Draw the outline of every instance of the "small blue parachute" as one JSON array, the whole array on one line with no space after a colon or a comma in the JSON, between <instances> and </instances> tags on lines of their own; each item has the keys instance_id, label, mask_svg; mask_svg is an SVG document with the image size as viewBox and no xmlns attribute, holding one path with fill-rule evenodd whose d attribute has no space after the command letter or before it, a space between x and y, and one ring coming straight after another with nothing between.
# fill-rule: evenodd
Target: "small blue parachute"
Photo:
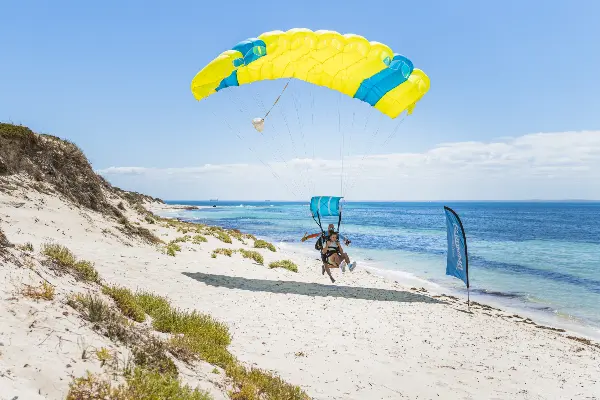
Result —
<instances>
[{"instance_id":1,"label":"small blue parachute","mask_svg":"<svg viewBox=\"0 0 600 400\"><path fill-rule=\"evenodd\" d=\"M311 198L310 208L313 218L318 218L326 216L339 216L341 213L340 202L343 197L325 196L315 196Z\"/></svg>"}]
</instances>

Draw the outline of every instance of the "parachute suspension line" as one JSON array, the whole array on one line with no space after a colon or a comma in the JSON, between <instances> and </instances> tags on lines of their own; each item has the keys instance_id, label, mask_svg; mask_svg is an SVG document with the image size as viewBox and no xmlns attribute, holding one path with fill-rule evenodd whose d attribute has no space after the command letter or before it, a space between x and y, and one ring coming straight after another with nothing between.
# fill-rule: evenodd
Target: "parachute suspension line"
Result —
<instances>
[{"instance_id":1,"label":"parachute suspension line","mask_svg":"<svg viewBox=\"0 0 600 400\"><path fill-rule=\"evenodd\" d=\"M277 150L277 158L282 162L283 162L288 172L292 172L292 169L287 162L284 157L284 153L282 144L271 135L260 132L261 136L268 138L271 143L273 147L272 148ZM255 101L260 105L265 113L266 109L258 92L257 91L254 97ZM294 177L293 172L290 178L296 188L301 192L304 192L299 187L298 180ZM271 123L274 131L278 130L272 120ZM279 134L275 137L279 138ZM305 187L307 186L301 181Z\"/></svg>"},{"instance_id":2,"label":"parachute suspension line","mask_svg":"<svg viewBox=\"0 0 600 400\"><path fill-rule=\"evenodd\" d=\"M275 140L273 136L262 134L264 133L260 132L261 136L269 139L269 141L273 144L273 148L277 149L277 153L276 157L285 164L286 168L289 168L287 162L283 156L283 150L281 144ZM255 101L259 104L263 111L266 112L266 109L258 92L254 96ZM271 124L274 131L278 131L275 125L272 121Z\"/></svg>"},{"instance_id":3,"label":"parachute suspension line","mask_svg":"<svg viewBox=\"0 0 600 400\"><path fill-rule=\"evenodd\" d=\"M307 181L309 189L314 188L314 179L312 179L308 168L308 164L306 161L308 157L306 149L306 143L305 136L303 130L303 124L301 120L298 106L298 102L295 94L292 90L291 95L294 105L296 112L298 123L300 130L304 153L304 167L305 177L307 177Z\"/></svg>"},{"instance_id":4,"label":"parachute suspension line","mask_svg":"<svg viewBox=\"0 0 600 400\"><path fill-rule=\"evenodd\" d=\"M314 135L315 126L314 121L314 119L315 99L313 91L313 86L309 84L309 91L311 98L311 131ZM311 140L312 144L312 157L313 163L315 160L315 144L316 140ZM316 193L316 185L314 179L313 182L312 193Z\"/></svg>"},{"instance_id":5,"label":"parachute suspension line","mask_svg":"<svg viewBox=\"0 0 600 400\"><path fill-rule=\"evenodd\" d=\"M268 137L275 147L279 148L278 154L279 160L284 163L288 172L292 170L287 162L283 157L282 145L278 142L271 136L265 135L261 132L261 136ZM296 190L302 194L304 191L300 186L299 181L306 189L306 184L301 180L303 179L296 180L292 174L290 178ZM258 92L254 98L261 107L265 110L264 104L260 98ZM242 105L241 109L243 110L247 109L241 97L239 100ZM275 103L279 100L283 91L281 92ZM272 124L274 130L276 130L275 124ZM284 89L289 85L289 80Z\"/></svg>"},{"instance_id":6,"label":"parachute suspension line","mask_svg":"<svg viewBox=\"0 0 600 400\"><path fill-rule=\"evenodd\" d=\"M286 188L296 197L298 196L287 184L285 180L281 178L273 168L269 164L264 162L252 148L252 147L248 145L248 148L253 154L262 164L270 169L270 171L275 178L281 180ZM239 132L234 130L233 128L225 118L224 121L230 130L237 136L240 141L244 142ZM215 118L218 118L215 112L211 111Z\"/></svg>"},{"instance_id":7,"label":"parachute suspension line","mask_svg":"<svg viewBox=\"0 0 600 400\"><path fill-rule=\"evenodd\" d=\"M363 164L365 159L372 149L376 138L381 128L381 125L385 114L380 114L379 119L374 132L370 135L369 140L370 144L367 151L363 155L359 163L358 162L357 170L359 171ZM348 185L346 192L350 190L355 186L357 179L356 177L351 181L352 185Z\"/></svg>"},{"instance_id":8,"label":"parachute suspension line","mask_svg":"<svg viewBox=\"0 0 600 400\"><path fill-rule=\"evenodd\" d=\"M292 145L293 152L295 157L298 158L295 143L287 118L283 112L280 107L280 113L283 119L289 134ZM306 178L301 174L301 178L300 180L305 188L308 193L310 190L307 185L305 181Z\"/></svg>"},{"instance_id":9,"label":"parachute suspension line","mask_svg":"<svg viewBox=\"0 0 600 400\"><path fill-rule=\"evenodd\" d=\"M402 117L398 122L392 132L388 135L386 139L381 145L381 147L385 146L396 134L403 123L405 121L407 114L406 114L402 116ZM366 156L366 153L359 164L359 170L361 166L362 167L363 162ZM355 181L348 190L350 190L356 185L356 181ZM370 147L371 151L373 147L373 145L372 144Z\"/></svg>"},{"instance_id":10,"label":"parachute suspension line","mask_svg":"<svg viewBox=\"0 0 600 400\"><path fill-rule=\"evenodd\" d=\"M405 114L400 120L392 132L381 145L382 147L386 145L396 134L398 130L404 121L406 117L407 114Z\"/></svg>"},{"instance_id":11,"label":"parachute suspension line","mask_svg":"<svg viewBox=\"0 0 600 400\"><path fill-rule=\"evenodd\" d=\"M340 111L341 105L341 92L339 92L338 101L338 132L341 136L340 156L341 162L340 186L340 197L344 195L343 187L344 167L344 153L343 155L344 147L344 134L341 128L341 109ZM338 226L339 229L339 223Z\"/></svg>"},{"instance_id":12,"label":"parachute suspension line","mask_svg":"<svg viewBox=\"0 0 600 400\"><path fill-rule=\"evenodd\" d=\"M268 111L263 118L263 119L267 119L266 118L270 113L281 97L291 81L292 78L290 78L284 87L282 91L275 101L271 107Z\"/></svg>"},{"instance_id":13,"label":"parachute suspension line","mask_svg":"<svg viewBox=\"0 0 600 400\"><path fill-rule=\"evenodd\" d=\"M244 111L246 108L244 103L242 99L238 99L232 91L230 98L231 102L235 103L243 117L245 117ZM276 173L275 173L272 167L264 162L252 148L248 146L249 149L259 161L270 169L272 174L279 179L283 179ZM239 134L240 131L236 132L233 129L226 119L223 119L228 126L230 130L235 133L240 141L244 142L243 138ZM299 185L292 177L292 183L297 190L299 189ZM286 183L284 182L285 186L288 187L288 190L296 195L294 191L290 190ZM284 163L287 165L284 159ZM214 110L213 113L214 116Z\"/></svg>"}]
</instances>

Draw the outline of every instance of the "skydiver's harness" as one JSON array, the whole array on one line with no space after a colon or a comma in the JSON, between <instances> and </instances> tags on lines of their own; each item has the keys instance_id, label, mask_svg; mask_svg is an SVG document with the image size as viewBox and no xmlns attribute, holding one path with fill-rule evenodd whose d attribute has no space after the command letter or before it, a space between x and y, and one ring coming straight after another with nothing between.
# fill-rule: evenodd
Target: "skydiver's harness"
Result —
<instances>
[{"instance_id":1,"label":"skydiver's harness","mask_svg":"<svg viewBox=\"0 0 600 400\"><path fill-rule=\"evenodd\" d=\"M322 253L321 251L323 248L326 242L329 238L329 235L326 235L322 227L322 225L319 212L317 210L317 218L314 217L314 215L312 216L314 221L316 222L319 227L321 231L321 236L315 244L315 249L321 252L321 257L323 263L336 267L335 265L329 262L329 257L334 254L342 255L340 251L339 247L332 249L328 250L326 253ZM342 216L342 212L340 209L337 227L337 232L339 232Z\"/></svg>"}]
</instances>

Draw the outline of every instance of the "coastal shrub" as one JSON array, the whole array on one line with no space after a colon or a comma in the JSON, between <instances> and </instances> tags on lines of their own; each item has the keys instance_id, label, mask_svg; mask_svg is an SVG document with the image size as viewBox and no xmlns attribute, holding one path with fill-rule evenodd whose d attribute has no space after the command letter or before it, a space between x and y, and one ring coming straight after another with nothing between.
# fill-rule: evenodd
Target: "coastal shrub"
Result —
<instances>
[{"instance_id":1,"label":"coastal shrub","mask_svg":"<svg viewBox=\"0 0 600 400\"><path fill-rule=\"evenodd\" d=\"M298 268L296 264L290 260L282 260L278 261L272 262L269 264L269 268L283 268L293 272L298 272Z\"/></svg>"},{"instance_id":2,"label":"coastal shrub","mask_svg":"<svg viewBox=\"0 0 600 400\"><path fill-rule=\"evenodd\" d=\"M127 235L136 236L147 242L153 244L157 244L164 242L159 238L156 235L146 228L139 226L132 225L126 217L123 216L118 219L119 224L123 226L118 229Z\"/></svg>"},{"instance_id":3,"label":"coastal shrub","mask_svg":"<svg viewBox=\"0 0 600 400\"><path fill-rule=\"evenodd\" d=\"M74 275L78 279L85 281L98 283L102 282L98 273L91 262L86 260L77 260L73 253L66 247L56 244L45 244L42 248L42 254L44 255L53 263L54 267L63 272L68 272Z\"/></svg>"},{"instance_id":4,"label":"coastal shrub","mask_svg":"<svg viewBox=\"0 0 600 400\"><path fill-rule=\"evenodd\" d=\"M200 244L207 241L206 237L203 236L199 234L197 235L195 235L192 240L194 244Z\"/></svg>"},{"instance_id":5,"label":"coastal shrub","mask_svg":"<svg viewBox=\"0 0 600 400\"><path fill-rule=\"evenodd\" d=\"M160 332L169 333L173 335L167 344L169 351L182 361L190 362L197 359L201 359L224 369L228 377L232 379L234 388L230 393L230 398L239 400L256 399L272 399L309 400L308 396L297 387L287 383L277 376L255 368L248 369L241 365L226 348L232 340L227 326L208 315L202 314L195 311L190 312L172 308L171 304L167 298L146 291L140 291L135 294L137 302L153 320L152 324L153 328ZM156 347L161 348L162 344L157 342Z\"/></svg>"},{"instance_id":6,"label":"coastal shrub","mask_svg":"<svg viewBox=\"0 0 600 400\"><path fill-rule=\"evenodd\" d=\"M257 240L255 236L251 234L243 234L243 238L248 239L254 240L255 241Z\"/></svg>"},{"instance_id":7,"label":"coastal shrub","mask_svg":"<svg viewBox=\"0 0 600 400\"><path fill-rule=\"evenodd\" d=\"M276 252L276 249L274 245L273 244L263 240L256 240L254 244L254 247L257 248L266 248L273 252Z\"/></svg>"},{"instance_id":8,"label":"coastal shrub","mask_svg":"<svg viewBox=\"0 0 600 400\"><path fill-rule=\"evenodd\" d=\"M155 224L155 222L154 218L153 218L149 215L145 215L144 220L145 218L145 221L149 224Z\"/></svg>"},{"instance_id":9,"label":"coastal shrub","mask_svg":"<svg viewBox=\"0 0 600 400\"><path fill-rule=\"evenodd\" d=\"M56 244L45 244L42 248L42 254L44 255L59 266L64 268L71 269L75 263L76 259L72 252L67 248L63 246Z\"/></svg>"},{"instance_id":10,"label":"coastal shrub","mask_svg":"<svg viewBox=\"0 0 600 400\"><path fill-rule=\"evenodd\" d=\"M221 231L214 231L211 233L221 241L225 243L231 244L232 242L230 235L225 232Z\"/></svg>"},{"instance_id":11,"label":"coastal shrub","mask_svg":"<svg viewBox=\"0 0 600 400\"><path fill-rule=\"evenodd\" d=\"M101 362L101 367L103 367L106 363L107 362L112 360L113 358L112 354L111 354L107 348L103 347L100 349L95 351L96 358Z\"/></svg>"},{"instance_id":12,"label":"coastal shrub","mask_svg":"<svg viewBox=\"0 0 600 400\"><path fill-rule=\"evenodd\" d=\"M86 260L77 261L74 265L74 269L77 273L77 274L82 280L90 282L94 282L99 284L101 281L99 275L92 262Z\"/></svg>"},{"instance_id":13,"label":"coastal shrub","mask_svg":"<svg viewBox=\"0 0 600 400\"><path fill-rule=\"evenodd\" d=\"M184 235L184 236L179 237L173 240L172 243L187 242L192 238L188 235Z\"/></svg>"},{"instance_id":14,"label":"coastal shrub","mask_svg":"<svg viewBox=\"0 0 600 400\"><path fill-rule=\"evenodd\" d=\"M97 296L76 294L70 298L67 302L71 307L81 312L88 321L95 323L107 319L109 312L109 306L101 297Z\"/></svg>"},{"instance_id":15,"label":"coastal shrub","mask_svg":"<svg viewBox=\"0 0 600 400\"><path fill-rule=\"evenodd\" d=\"M111 297L123 314L137 322L144 322L146 318L143 308L138 304L135 296L128 288L113 286L112 287L104 286L101 291Z\"/></svg>"},{"instance_id":16,"label":"coastal shrub","mask_svg":"<svg viewBox=\"0 0 600 400\"><path fill-rule=\"evenodd\" d=\"M214 250L213 250L212 254L213 258L216 258L216 255L219 254L225 255L229 257L231 257L235 250L224 248L218 248Z\"/></svg>"},{"instance_id":17,"label":"coastal shrub","mask_svg":"<svg viewBox=\"0 0 600 400\"><path fill-rule=\"evenodd\" d=\"M262 265L264 264L264 260L262 255L259 253L255 251L251 251L243 249L241 249L237 250L241 253L244 258L249 258L253 260L259 264Z\"/></svg>"},{"instance_id":18,"label":"coastal shrub","mask_svg":"<svg viewBox=\"0 0 600 400\"><path fill-rule=\"evenodd\" d=\"M18 249L23 251L32 252L34 251L34 249L33 245L29 242L26 243L22 245L16 247L18 248Z\"/></svg>"},{"instance_id":19,"label":"coastal shrub","mask_svg":"<svg viewBox=\"0 0 600 400\"><path fill-rule=\"evenodd\" d=\"M249 399L256 400L263 399L310 400L310 397L298 387L285 382L278 376L256 368L247 368L238 363L230 365L226 370L226 374L234 381L234 390L229 392L230 398L234 400L245 400Z\"/></svg>"},{"instance_id":20,"label":"coastal shrub","mask_svg":"<svg viewBox=\"0 0 600 400\"><path fill-rule=\"evenodd\" d=\"M166 342L154 336L151 335L145 339L139 342L133 346L133 361L135 365L150 370L157 372L161 374L166 374L174 377L178 377L178 370L172 359L167 354L169 348Z\"/></svg>"},{"instance_id":21,"label":"coastal shrub","mask_svg":"<svg viewBox=\"0 0 600 400\"><path fill-rule=\"evenodd\" d=\"M55 293L55 288L51 285L44 281L41 285L37 286L33 286L25 284L21 290L21 294L27 297L32 298L38 300L46 300L50 301L50 300L54 299Z\"/></svg>"},{"instance_id":22,"label":"coastal shrub","mask_svg":"<svg viewBox=\"0 0 600 400\"><path fill-rule=\"evenodd\" d=\"M151 400L164 400L168 399L179 400L212 400L211 396L206 392L184 385L176 378L168 374L164 375L152 370L137 367L130 373L125 376L126 382L116 387L113 386L108 378L92 374L88 371L86 377L75 378L70 385L66 400L92 400L96 399L119 400L144 399Z\"/></svg>"},{"instance_id":23,"label":"coastal shrub","mask_svg":"<svg viewBox=\"0 0 600 400\"><path fill-rule=\"evenodd\" d=\"M137 292L136 297L138 302L145 312L153 318L152 325L154 329L160 332L169 333L174 335L169 342L171 352L186 361L190 361L198 356L207 362L225 365L233 359L226 349L231 340L227 326L208 315L197 313L196 311L188 312L172 308L168 299L148 292Z\"/></svg>"},{"instance_id":24,"label":"coastal shrub","mask_svg":"<svg viewBox=\"0 0 600 400\"><path fill-rule=\"evenodd\" d=\"M196 311L188 312L175 309L171 309L167 312L161 312L153 316L153 328L160 332L169 333L174 335L169 342L171 351L177 356L189 361L197 357L208 362L225 368L233 359L227 348L231 340L227 326L208 315L197 313Z\"/></svg>"},{"instance_id":25,"label":"coastal shrub","mask_svg":"<svg viewBox=\"0 0 600 400\"><path fill-rule=\"evenodd\" d=\"M244 244L246 244L245 240L244 242L244 237L242 233L238 230L236 229L232 229L227 231L227 233L232 237L233 237Z\"/></svg>"},{"instance_id":26,"label":"coastal shrub","mask_svg":"<svg viewBox=\"0 0 600 400\"><path fill-rule=\"evenodd\" d=\"M117 207L122 210L126 210L126 209L123 202L122 201L118 203Z\"/></svg>"},{"instance_id":27,"label":"coastal shrub","mask_svg":"<svg viewBox=\"0 0 600 400\"><path fill-rule=\"evenodd\" d=\"M159 296L150 292L144 291L138 291L135 295L137 303L144 311L147 314L154 318L161 314L169 312L171 306L169 302L166 298Z\"/></svg>"},{"instance_id":28,"label":"coastal shrub","mask_svg":"<svg viewBox=\"0 0 600 400\"><path fill-rule=\"evenodd\" d=\"M176 252L181 251L181 247L177 244L173 242L170 242L166 247L166 254L174 257L176 254Z\"/></svg>"}]
</instances>

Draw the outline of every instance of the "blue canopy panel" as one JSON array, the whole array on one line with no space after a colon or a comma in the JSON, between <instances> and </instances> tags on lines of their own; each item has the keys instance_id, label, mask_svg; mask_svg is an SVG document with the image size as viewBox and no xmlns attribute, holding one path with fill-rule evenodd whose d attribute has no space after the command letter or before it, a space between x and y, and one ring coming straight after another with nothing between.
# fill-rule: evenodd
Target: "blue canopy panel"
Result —
<instances>
[{"instance_id":1,"label":"blue canopy panel","mask_svg":"<svg viewBox=\"0 0 600 400\"><path fill-rule=\"evenodd\" d=\"M327 196L316 196L311 198L310 207L311 212L314 218L328 216L340 216L340 202L343 197Z\"/></svg>"}]
</instances>

